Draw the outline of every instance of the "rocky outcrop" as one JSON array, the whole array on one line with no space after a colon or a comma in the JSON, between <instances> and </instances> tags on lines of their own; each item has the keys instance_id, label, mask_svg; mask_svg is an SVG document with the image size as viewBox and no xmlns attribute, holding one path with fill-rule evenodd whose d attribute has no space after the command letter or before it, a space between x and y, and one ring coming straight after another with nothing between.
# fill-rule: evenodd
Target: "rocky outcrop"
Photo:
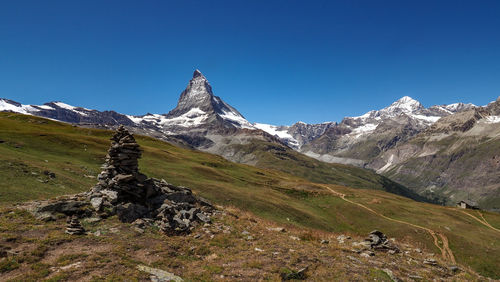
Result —
<instances>
[{"instance_id":1,"label":"rocky outcrop","mask_svg":"<svg viewBox=\"0 0 500 282\"><path fill-rule=\"evenodd\" d=\"M391 254L399 253L400 249L392 242L388 239L386 235L380 231L376 230L370 232L367 238L362 242L353 242L353 246L358 249L352 250L364 256L373 256L376 254L372 251L379 251L388 252Z\"/></svg>"},{"instance_id":2,"label":"rocky outcrop","mask_svg":"<svg viewBox=\"0 0 500 282\"><path fill-rule=\"evenodd\" d=\"M70 198L55 201L39 205L35 210L35 214L62 213L72 217L67 226L72 229L70 234L80 234L78 230L78 218L93 216L103 218L115 215L123 222L131 223L141 219L147 219L143 222L152 223L166 233L177 234L188 233L197 223L209 223L212 206L207 200L195 196L189 188L171 185L164 180L150 178L139 172L138 160L141 156L141 151L133 136L121 125L111 139L112 143L107 155L103 170L98 177L99 182L88 192L77 195Z\"/></svg>"},{"instance_id":3,"label":"rocky outcrop","mask_svg":"<svg viewBox=\"0 0 500 282\"><path fill-rule=\"evenodd\" d=\"M364 240L369 243L371 249L376 250L387 251L391 250L395 252L399 252L399 248L392 243L388 240L386 235L378 230L373 230L375 231L370 232L369 236Z\"/></svg>"}]
</instances>

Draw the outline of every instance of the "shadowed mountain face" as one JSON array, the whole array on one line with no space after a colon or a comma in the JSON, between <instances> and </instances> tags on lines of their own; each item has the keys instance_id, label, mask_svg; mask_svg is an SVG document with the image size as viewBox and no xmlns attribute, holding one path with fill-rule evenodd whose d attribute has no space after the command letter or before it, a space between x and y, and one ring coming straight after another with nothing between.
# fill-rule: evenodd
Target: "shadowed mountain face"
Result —
<instances>
[{"instance_id":1,"label":"shadowed mountain face","mask_svg":"<svg viewBox=\"0 0 500 282\"><path fill-rule=\"evenodd\" d=\"M477 202L483 208L500 211L500 99L485 107L477 108L444 117L406 142L402 142L382 153L368 164L369 167L409 187L420 194L449 204L454 204L461 200L471 200Z\"/></svg>"},{"instance_id":2,"label":"shadowed mountain face","mask_svg":"<svg viewBox=\"0 0 500 282\"><path fill-rule=\"evenodd\" d=\"M244 128L253 128L251 124L235 109L213 94L212 89L208 81L205 77L199 70L195 70L194 74L187 87L181 94L177 106L165 116L167 119L183 121L183 124L177 123L177 125L188 127L189 125L194 126L200 126L218 122L225 127ZM190 122L188 119L192 119Z\"/></svg>"}]
</instances>

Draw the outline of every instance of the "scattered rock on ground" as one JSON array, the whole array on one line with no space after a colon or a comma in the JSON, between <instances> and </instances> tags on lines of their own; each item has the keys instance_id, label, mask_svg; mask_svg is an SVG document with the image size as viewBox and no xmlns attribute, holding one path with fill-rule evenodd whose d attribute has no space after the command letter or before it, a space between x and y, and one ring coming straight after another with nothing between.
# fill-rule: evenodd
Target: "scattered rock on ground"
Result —
<instances>
[{"instance_id":1,"label":"scattered rock on ground","mask_svg":"<svg viewBox=\"0 0 500 282\"><path fill-rule=\"evenodd\" d=\"M272 227L268 227L267 230L271 231L282 232L286 232L285 228L281 227L277 227L273 228Z\"/></svg>"},{"instance_id":2,"label":"scattered rock on ground","mask_svg":"<svg viewBox=\"0 0 500 282\"><path fill-rule=\"evenodd\" d=\"M426 259L422 262L425 264L432 265L434 266L438 264L437 263L435 259L434 259L428 258L430 259Z\"/></svg>"},{"instance_id":3,"label":"scattered rock on ground","mask_svg":"<svg viewBox=\"0 0 500 282\"><path fill-rule=\"evenodd\" d=\"M170 281L179 282L184 280L180 277L175 275L175 274L159 269L153 268L143 265L138 265L137 268L141 271L151 274L151 281L165 282Z\"/></svg>"},{"instance_id":4,"label":"scattered rock on ground","mask_svg":"<svg viewBox=\"0 0 500 282\"><path fill-rule=\"evenodd\" d=\"M396 282L401 281L401 280L394 275L392 271L386 268L382 269L382 271L388 275L392 281Z\"/></svg>"},{"instance_id":5,"label":"scattered rock on ground","mask_svg":"<svg viewBox=\"0 0 500 282\"><path fill-rule=\"evenodd\" d=\"M49 178L56 178L56 174L53 172L51 172L46 170L42 172L44 173L43 174L47 176L49 176Z\"/></svg>"}]
</instances>

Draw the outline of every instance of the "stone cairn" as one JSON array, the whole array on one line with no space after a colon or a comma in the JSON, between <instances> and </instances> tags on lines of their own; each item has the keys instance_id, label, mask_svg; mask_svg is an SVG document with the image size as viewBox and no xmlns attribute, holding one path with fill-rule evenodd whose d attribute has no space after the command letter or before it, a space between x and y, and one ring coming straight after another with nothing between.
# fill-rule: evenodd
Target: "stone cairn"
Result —
<instances>
[{"instance_id":1,"label":"stone cairn","mask_svg":"<svg viewBox=\"0 0 500 282\"><path fill-rule=\"evenodd\" d=\"M151 188L145 182L148 178L143 174L139 173L138 164L138 160L141 156L141 151L133 136L121 125L112 138L112 143L107 155L105 164L102 166L103 170L98 177L99 183L93 187L92 192L97 196L99 192L103 197L100 199L107 199L110 203L123 202L136 202L145 201L147 190ZM99 206L99 197L95 197L93 201L93 206Z\"/></svg>"},{"instance_id":2,"label":"stone cairn","mask_svg":"<svg viewBox=\"0 0 500 282\"><path fill-rule=\"evenodd\" d=\"M141 156L141 151L133 136L121 125L111 139L111 145L101 172L98 177L98 183L88 192L76 195L68 199L50 203L39 206L35 214L51 215L58 212L69 216L105 218L116 214L122 222L133 223L137 226L144 227L144 223L158 226L163 232L170 234L178 234L189 233L198 223L210 223L210 216L214 207L205 199L195 196L189 188L172 185L163 180L148 177L139 172L138 160Z\"/></svg>"},{"instance_id":3,"label":"stone cairn","mask_svg":"<svg viewBox=\"0 0 500 282\"><path fill-rule=\"evenodd\" d=\"M375 230L371 232L370 231L369 237L365 239L366 244L372 249L375 250L398 252L400 251L398 247L393 244L392 244L390 240L388 240L386 235L380 231L376 230Z\"/></svg>"},{"instance_id":4,"label":"stone cairn","mask_svg":"<svg viewBox=\"0 0 500 282\"><path fill-rule=\"evenodd\" d=\"M78 218L76 215L74 215L67 218L66 230L65 233L72 235L80 235L85 234L85 229L82 227Z\"/></svg>"}]
</instances>

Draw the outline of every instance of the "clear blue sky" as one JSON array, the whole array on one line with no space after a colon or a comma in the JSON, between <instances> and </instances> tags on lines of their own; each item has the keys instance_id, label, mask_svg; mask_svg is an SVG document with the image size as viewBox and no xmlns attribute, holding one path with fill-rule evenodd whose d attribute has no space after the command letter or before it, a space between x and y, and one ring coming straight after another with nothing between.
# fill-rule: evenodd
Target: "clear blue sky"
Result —
<instances>
[{"instance_id":1,"label":"clear blue sky","mask_svg":"<svg viewBox=\"0 0 500 282\"><path fill-rule=\"evenodd\" d=\"M210 81L216 94L235 107L250 121L277 124L290 124L300 120L307 122L339 121L345 116L360 115L372 109L382 108L402 96L408 95L422 102L425 106L461 101L484 105L500 96L500 1L441 1L437 0L395 1L372 0L318 1L238 1L193 1L189 0L161 1L88 0L84 1L41 1L5 0L0 2L0 95L29 105L58 100L74 105L102 110L111 109L127 114L166 113L176 105L179 96L196 68L200 69Z\"/></svg>"}]
</instances>

